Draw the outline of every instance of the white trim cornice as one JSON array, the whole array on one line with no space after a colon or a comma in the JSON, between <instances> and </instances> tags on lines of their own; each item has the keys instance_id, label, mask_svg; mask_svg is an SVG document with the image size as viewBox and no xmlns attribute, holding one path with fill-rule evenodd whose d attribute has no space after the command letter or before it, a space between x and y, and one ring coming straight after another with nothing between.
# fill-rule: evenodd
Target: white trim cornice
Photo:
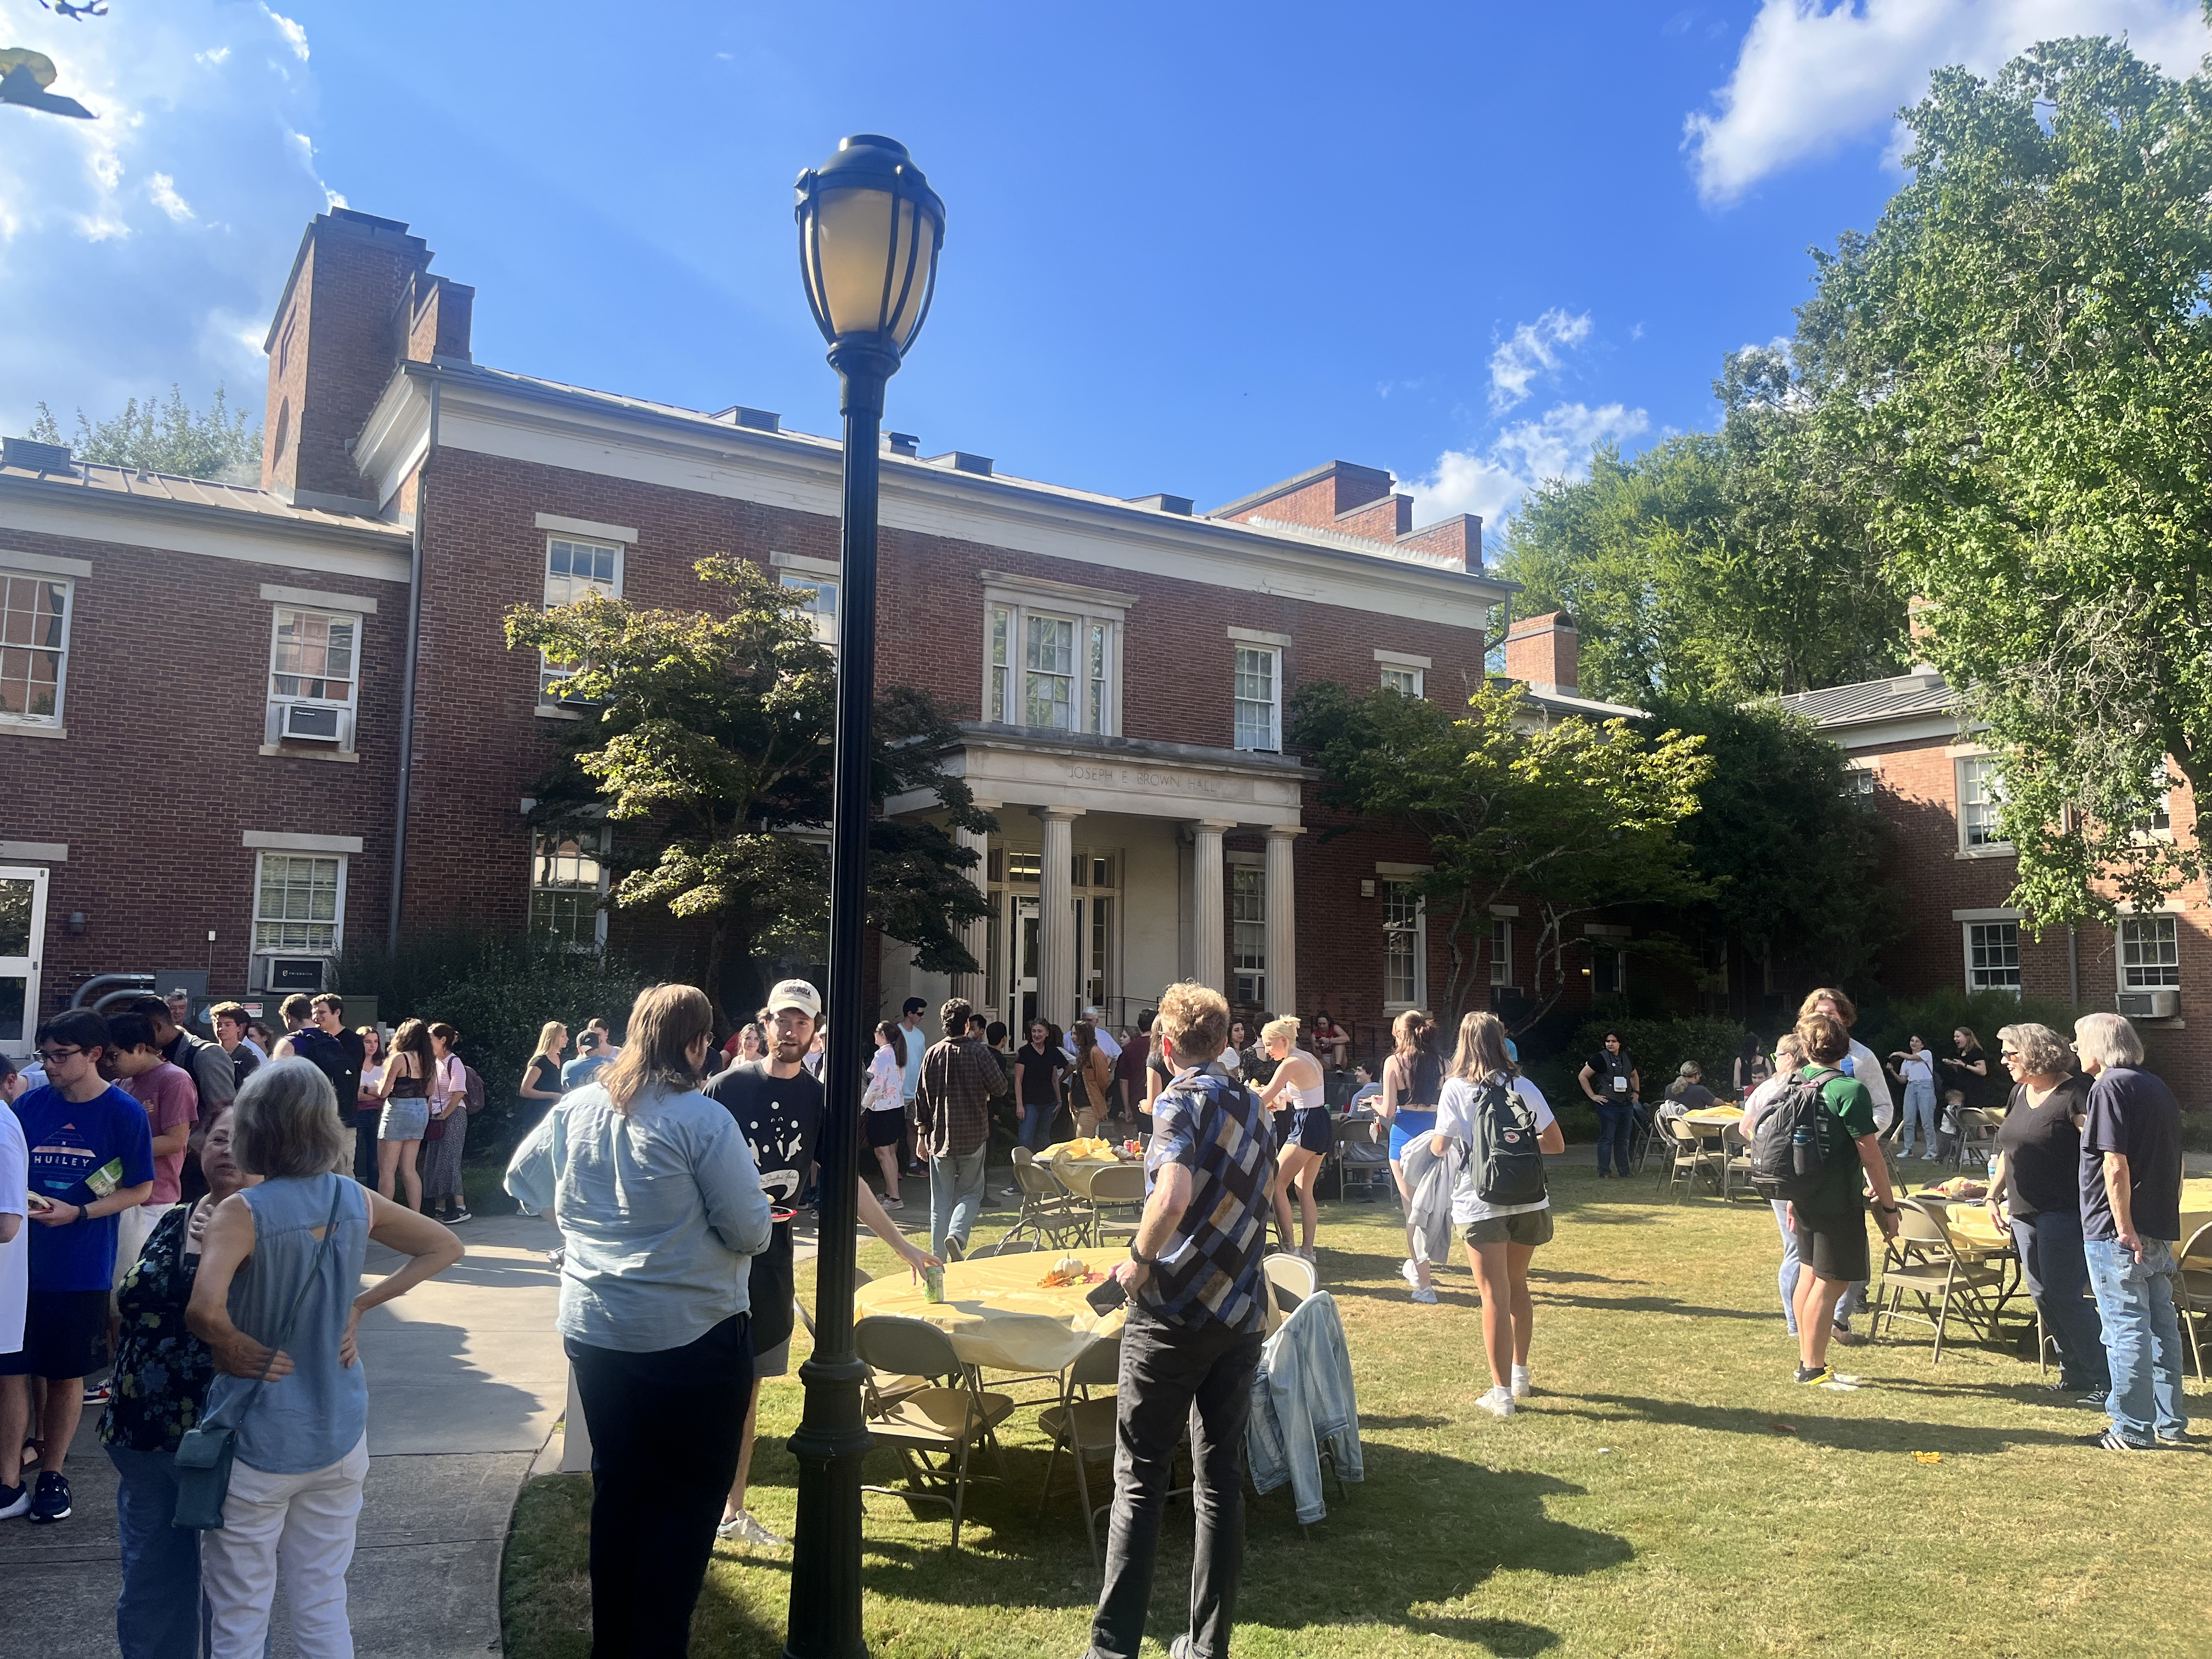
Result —
<instances>
[{"instance_id":1,"label":"white trim cornice","mask_svg":"<svg viewBox=\"0 0 2212 1659\"><path fill-rule=\"evenodd\" d=\"M10 570L86 578L94 574L94 563L87 560L30 553L0 547L0 566Z\"/></svg>"},{"instance_id":2,"label":"white trim cornice","mask_svg":"<svg viewBox=\"0 0 2212 1659\"><path fill-rule=\"evenodd\" d=\"M245 848L329 854L360 854L363 849L362 837L271 831L242 831L241 844Z\"/></svg>"},{"instance_id":3,"label":"white trim cornice","mask_svg":"<svg viewBox=\"0 0 2212 1659\"><path fill-rule=\"evenodd\" d=\"M374 615L379 610L379 602L374 599L265 583L260 586L259 595L262 600Z\"/></svg>"},{"instance_id":4,"label":"white trim cornice","mask_svg":"<svg viewBox=\"0 0 2212 1659\"><path fill-rule=\"evenodd\" d=\"M398 532L349 531L306 526L283 518L214 508L179 511L120 496L78 490L40 499L15 490L0 494L0 533L11 530L89 542L100 542L405 585L410 578L410 562L404 535ZM376 544L397 544L390 551Z\"/></svg>"},{"instance_id":5,"label":"white trim cornice","mask_svg":"<svg viewBox=\"0 0 2212 1659\"><path fill-rule=\"evenodd\" d=\"M634 545L638 538L638 532L634 528L541 512L536 514L535 524L538 529Z\"/></svg>"}]
</instances>

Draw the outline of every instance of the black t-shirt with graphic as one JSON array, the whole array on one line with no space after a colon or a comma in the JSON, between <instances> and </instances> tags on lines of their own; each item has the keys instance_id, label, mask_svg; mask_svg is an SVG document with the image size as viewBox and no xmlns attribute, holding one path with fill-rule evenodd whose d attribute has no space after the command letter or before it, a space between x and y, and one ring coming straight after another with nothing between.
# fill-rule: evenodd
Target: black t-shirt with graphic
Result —
<instances>
[{"instance_id":1,"label":"black t-shirt with graphic","mask_svg":"<svg viewBox=\"0 0 2212 1659\"><path fill-rule=\"evenodd\" d=\"M794 1206L805 1169L812 1159L824 1103L823 1085L803 1067L788 1079L772 1076L764 1060L737 1064L706 1084L704 1092L728 1109L750 1143L765 1193L775 1208ZM775 1223L769 1249L752 1259L750 1285L751 1332L756 1352L770 1351L789 1339L793 1323L793 1262L790 1222Z\"/></svg>"}]
</instances>

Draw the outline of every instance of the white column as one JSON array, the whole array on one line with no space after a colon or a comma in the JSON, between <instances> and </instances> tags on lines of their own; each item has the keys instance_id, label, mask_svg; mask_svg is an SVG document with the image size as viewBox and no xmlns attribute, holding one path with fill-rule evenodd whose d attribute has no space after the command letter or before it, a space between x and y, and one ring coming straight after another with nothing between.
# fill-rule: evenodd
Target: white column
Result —
<instances>
[{"instance_id":1,"label":"white column","mask_svg":"<svg viewBox=\"0 0 2212 1659\"><path fill-rule=\"evenodd\" d=\"M1297 1017L1298 1012L1296 952L1296 908L1293 850L1295 837L1304 832L1300 826L1275 826L1267 830L1265 878L1266 975L1265 987L1267 1006L1277 1017Z\"/></svg>"},{"instance_id":2,"label":"white column","mask_svg":"<svg viewBox=\"0 0 2212 1659\"><path fill-rule=\"evenodd\" d=\"M1050 806L1036 809L1042 823L1039 936L1038 1006L1040 1018L1066 1028L1076 1017L1076 951L1072 882L1072 822L1080 813L1077 809Z\"/></svg>"},{"instance_id":3,"label":"white column","mask_svg":"<svg viewBox=\"0 0 2212 1659\"><path fill-rule=\"evenodd\" d=\"M1196 822L1193 885L1194 916L1194 978L1200 983L1225 993L1228 985L1225 931L1226 902L1224 884L1223 836L1236 826L1232 821L1200 820Z\"/></svg>"},{"instance_id":4,"label":"white column","mask_svg":"<svg viewBox=\"0 0 2212 1659\"><path fill-rule=\"evenodd\" d=\"M994 994L988 978L988 918L979 917L963 927L962 942L978 964L976 972L952 975L951 994L979 1009L985 1007ZM958 844L976 853L976 862L967 873L981 895L988 900L988 836L985 832L957 827L953 834Z\"/></svg>"}]
</instances>

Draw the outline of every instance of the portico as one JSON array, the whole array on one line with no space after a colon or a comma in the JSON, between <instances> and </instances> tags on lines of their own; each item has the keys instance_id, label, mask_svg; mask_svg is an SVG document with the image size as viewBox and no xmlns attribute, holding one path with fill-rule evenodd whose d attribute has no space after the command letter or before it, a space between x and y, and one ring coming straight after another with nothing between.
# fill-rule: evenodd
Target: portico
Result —
<instances>
[{"instance_id":1,"label":"portico","mask_svg":"<svg viewBox=\"0 0 2212 1659\"><path fill-rule=\"evenodd\" d=\"M1065 1027L1093 1006L1112 1024L1130 1024L1168 982L1187 976L1219 988L1237 1004L1285 1010L1297 1007L1295 838L1299 835L1303 768L1280 755L973 724L945 764L999 819L998 833L961 836L981 855L973 875L993 907L988 919L971 925L966 941L982 972L951 979L919 973L904 948L887 940L883 967L886 1006L908 995L958 994L1020 1030L1032 1016ZM1224 838L1243 830L1264 835L1265 854L1228 853ZM921 810L924 801L893 799L890 811Z\"/></svg>"}]
</instances>

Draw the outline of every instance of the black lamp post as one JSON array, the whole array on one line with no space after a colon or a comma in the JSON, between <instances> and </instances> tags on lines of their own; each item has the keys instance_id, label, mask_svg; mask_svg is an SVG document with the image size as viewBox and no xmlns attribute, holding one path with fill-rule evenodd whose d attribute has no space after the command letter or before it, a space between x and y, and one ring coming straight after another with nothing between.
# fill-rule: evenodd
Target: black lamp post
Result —
<instances>
[{"instance_id":1,"label":"black lamp post","mask_svg":"<svg viewBox=\"0 0 2212 1659\"><path fill-rule=\"evenodd\" d=\"M861 1459L868 1446L860 1389L866 1370L852 1350L855 1194L863 1073L864 947L868 860L880 426L886 380L896 372L928 311L944 224L943 204L897 142L866 134L843 138L831 160L798 178L796 213L807 300L841 380L844 431L829 969L825 1113L818 1143L820 1203L815 1351L799 1370L805 1395L801 1424L789 1443L800 1468L786 1653L789 1659L857 1659L866 1653L860 1622Z\"/></svg>"}]
</instances>

